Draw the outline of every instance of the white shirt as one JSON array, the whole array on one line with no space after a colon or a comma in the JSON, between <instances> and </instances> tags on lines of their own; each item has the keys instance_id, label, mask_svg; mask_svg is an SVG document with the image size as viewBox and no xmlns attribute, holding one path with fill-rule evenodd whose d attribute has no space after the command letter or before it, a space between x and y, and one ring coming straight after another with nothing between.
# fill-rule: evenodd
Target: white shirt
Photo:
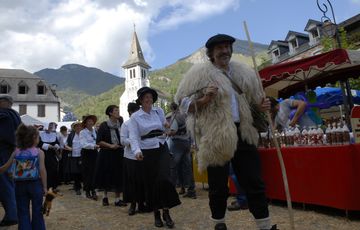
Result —
<instances>
[{"instance_id":1,"label":"white shirt","mask_svg":"<svg viewBox=\"0 0 360 230\"><path fill-rule=\"evenodd\" d=\"M81 155L81 147L82 149L80 139L80 134L75 133L74 136L72 144L72 157L80 157Z\"/></svg>"},{"instance_id":2,"label":"white shirt","mask_svg":"<svg viewBox=\"0 0 360 230\"><path fill-rule=\"evenodd\" d=\"M40 138L42 142L44 142L42 146L40 147L45 151L49 149L50 144L47 143L52 143L56 141L57 139L57 134L56 132L52 132L48 133L46 131L42 131L41 133L40 131ZM56 143L54 147L57 149L58 149L61 147L57 144Z\"/></svg>"},{"instance_id":3,"label":"white shirt","mask_svg":"<svg viewBox=\"0 0 360 230\"><path fill-rule=\"evenodd\" d=\"M96 143L96 137L97 137L95 129L94 128L91 132L89 129L85 128L84 129L80 131L80 139L81 147L84 149L95 149Z\"/></svg>"},{"instance_id":4,"label":"white shirt","mask_svg":"<svg viewBox=\"0 0 360 230\"><path fill-rule=\"evenodd\" d=\"M161 136L150 138L148 138L141 140L141 136L148 134L151 130L165 130L164 125L166 121L164 112L161 108L153 107L150 111L150 113L146 113L142 108L133 114L130 119L131 120L129 128L130 134L130 140L131 150L136 154L142 151L140 149L152 149L161 147L159 143L164 144L165 142L165 136Z\"/></svg>"},{"instance_id":5,"label":"white shirt","mask_svg":"<svg viewBox=\"0 0 360 230\"><path fill-rule=\"evenodd\" d=\"M67 142L68 135L64 136L61 132L60 134L59 132L58 137L61 149L64 149Z\"/></svg>"},{"instance_id":6,"label":"white shirt","mask_svg":"<svg viewBox=\"0 0 360 230\"><path fill-rule=\"evenodd\" d=\"M129 124L131 121L130 119L128 120L122 124L120 132L120 136L121 144L126 147L124 147L124 157L125 157L132 160L136 160L135 153L134 155L131 149L130 142L129 128Z\"/></svg>"}]
</instances>

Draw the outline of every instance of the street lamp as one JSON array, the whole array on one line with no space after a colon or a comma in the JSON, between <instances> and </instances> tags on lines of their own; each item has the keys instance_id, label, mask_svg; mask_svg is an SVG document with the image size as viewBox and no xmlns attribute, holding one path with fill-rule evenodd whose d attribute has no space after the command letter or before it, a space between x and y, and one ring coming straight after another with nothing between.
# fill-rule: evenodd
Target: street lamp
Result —
<instances>
[{"instance_id":1,"label":"street lamp","mask_svg":"<svg viewBox=\"0 0 360 230\"><path fill-rule=\"evenodd\" d=\"M325 37L333 38L332 37L336 36L336 37L338 48L341 48L341 44L339 36L339 33L336 21L334 14L333 8L331 3L330 0L327 0L327 2L330 7L332 13L333 23L331 20L326 14L328 11L328 7L324 2L320 7L319 0L317 0L317 5L319 9L323 14L322 18L321 16L322 28L322 35Z\"/></svg>"},{"instance_id":2,"label":"street lamp","mask_svg":"<svg viewBox=\"0 0 360 230\"><path fill-rule=\"evenodd\" d=\"M337 28L336 24L333 23L329 20L325 20L322 25L322 34L326 37L333 37L335 36L337 32ZM340 46L341 46L340 42L339 45Z\"/></svg>"},{"instance_id":3,"label":"street lamp","mask_svg":"<svg viewBox=\"0 0 360 230\"><path fill-rule=\"evenodd\" d=\"M322 26L322 35L325 37L333 38L335 35L338 47L338 48L342 48L340 39L339 34L338 26L337 26L333 8L331 3L330 0L327 0L327 2L330 7L332 15L333 21L332 23L331 19L325 14L328 12L328 7L324 2L321 7L318 0L317 0L317 5L319 9L323 14L321 18ZM340 81L342 92L344 96L344 104L346 108L350 108L347 111L347 119L353 105L350 86L348 78L344 81ZM344 82L346 86L346 93L345 95L345 91Z\"/></svg>"}]
</instances>

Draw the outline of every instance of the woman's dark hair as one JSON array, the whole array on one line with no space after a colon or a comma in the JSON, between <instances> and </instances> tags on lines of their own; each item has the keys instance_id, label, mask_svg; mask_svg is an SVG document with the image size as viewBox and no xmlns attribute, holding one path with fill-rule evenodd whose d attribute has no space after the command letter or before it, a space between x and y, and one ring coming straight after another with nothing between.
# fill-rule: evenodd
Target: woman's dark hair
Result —
<instances>
[{"instance_id":1,"label":"woman's dark hair","mask_svg":"<svg viewBox=\"0 0 360 230\"><path fill-rule=\"evenodd\" d=\"M139 110L140 108L140 106L136 103L131 102L127 104L129 105L128 106L127 109L129 114L131 114Z\"/></svg>"},{"instance_id":2,"label":"woman's dark hair","mask_svg":"<svg viewBox=\"0 0 360 230\"><path fill-rule=\"evenodd\" d=\"M61 126L60 128L60 132L67 131L67 127L65 126Z\"/></svg>"},{"instance_id":3,"label":"woman's dark hair","mask_svg":"<svg viewBox=\"0 0 360 230\"><path fill-rule=\"evenodd\" d=\"M112 113L115 108L120 108L116 105L109 105L106 109L105 114L109 116L110 118L110 113Z\"/></svg>"},{"instance_id":4,"label":"woman's dark hair","mask_svg":"<svg viewBox=\"0 0 360 230\"><path fill-rule=\"evenodd\" d=\"M33 126L27 126L23 124L21 124L18 128L16 132L16 139L17 147L21 149L24 149L32 147L34 145L34 141L37 136L39 136L39 133L37 129Z\"/></svg>"}]
</instances>

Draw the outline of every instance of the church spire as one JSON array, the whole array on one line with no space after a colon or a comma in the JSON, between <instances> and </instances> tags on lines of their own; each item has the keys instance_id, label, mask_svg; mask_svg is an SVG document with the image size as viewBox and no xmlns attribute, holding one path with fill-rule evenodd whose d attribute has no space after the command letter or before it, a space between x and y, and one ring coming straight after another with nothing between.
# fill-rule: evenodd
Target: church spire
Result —
<instances>
[{"instance_id":1,"label":"church spire","mask_svg":"<svg viewBox=\"0 0 360 230\"><path fill-rule=\"evenodd\" d=\"M143 53L138 39L137 34L135 30L135 23L134 25L134 31L133 36L132 43L128 60L126 62L122 67L124 68L128 68L133 66L138 65L142 66L148 69L152 67L145 61Z\"/></svg>"}]
</instances>

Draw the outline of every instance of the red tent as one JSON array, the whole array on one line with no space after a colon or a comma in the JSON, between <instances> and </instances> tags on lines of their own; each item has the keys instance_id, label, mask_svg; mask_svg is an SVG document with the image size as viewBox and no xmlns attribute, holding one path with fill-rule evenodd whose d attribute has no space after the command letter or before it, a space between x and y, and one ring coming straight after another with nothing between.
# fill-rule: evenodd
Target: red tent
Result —
<instances>
[{"instance_id":1,"label":"red tent","mask_svg":"<svg viewBox=\"0 0 360 230\"><path fill-rule=\"evenodd\" d=\"M309 88L314 88L317 86L323 86L328 83L333 83L339 80L344 80L347 78L353 78L360 77L360 51L340 49L337 49L332 51L313 56L299 60L279 64L267 67L259 71L265 91L268 96L282 97L285 98L290 96L299 91L304 91Z\"/></svg>"}]
</instances>

